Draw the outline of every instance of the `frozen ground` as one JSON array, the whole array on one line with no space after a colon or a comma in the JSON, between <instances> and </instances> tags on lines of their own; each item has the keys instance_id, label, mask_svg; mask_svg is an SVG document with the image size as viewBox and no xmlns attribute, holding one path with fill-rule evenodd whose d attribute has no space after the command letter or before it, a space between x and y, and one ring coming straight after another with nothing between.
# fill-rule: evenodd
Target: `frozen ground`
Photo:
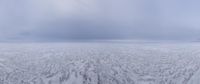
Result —
<instances>
[{"instance_id":1,"label":"frozen ground","mask_svg":"<svg viewBox=\"0 0 200 84\"><path fill-rule=\"evenodd\" d=\"M174 43L137 43L36 43L16 44L12 43L8 44L3 44L3 42L0 46L0 84L200 84L200 69L199 71L200 63L200 44L194 43L180 43L182 44Z\"/></svg>"}]
</instances>

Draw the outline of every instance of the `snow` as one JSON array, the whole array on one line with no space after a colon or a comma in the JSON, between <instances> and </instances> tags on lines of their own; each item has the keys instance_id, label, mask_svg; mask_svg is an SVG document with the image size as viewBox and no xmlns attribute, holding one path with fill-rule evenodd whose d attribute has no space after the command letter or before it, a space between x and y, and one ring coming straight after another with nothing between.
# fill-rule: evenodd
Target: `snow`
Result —
<instances>
[{"instance_id":1,"label":"snow","mask_svg":"<svg viewBox=\"0 0 200 84\"><path fill-rule=\"evenodd\" d=\"M84 43L26 43L22 44L12 43L0 43L0 84L199 84L200 74L200 44L196 43L95 43L91 43Z\"/></svg>"}]
</instances>

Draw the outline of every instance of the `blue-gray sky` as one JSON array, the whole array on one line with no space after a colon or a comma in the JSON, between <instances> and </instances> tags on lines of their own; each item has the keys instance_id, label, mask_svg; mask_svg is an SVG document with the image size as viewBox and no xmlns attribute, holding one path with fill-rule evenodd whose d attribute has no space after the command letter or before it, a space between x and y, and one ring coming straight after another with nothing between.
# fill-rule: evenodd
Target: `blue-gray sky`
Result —
<instances>
[{"instance_id":1,"label":"blue-gray sky","mask_svg":"<svg viewBox=\"0 0 200 84\"><path fill-rule=\"evenodd\" d=\"M40 40L55 41L62 41L76 39L80 40L101 39L131 39L170 40L193 40L200 39L200 23L199 25L200 19L200 1L198 0L0 0L0 41L15 41L13 40L21 41L29 40L30 41Z\"/></svg>"}]
</instances>

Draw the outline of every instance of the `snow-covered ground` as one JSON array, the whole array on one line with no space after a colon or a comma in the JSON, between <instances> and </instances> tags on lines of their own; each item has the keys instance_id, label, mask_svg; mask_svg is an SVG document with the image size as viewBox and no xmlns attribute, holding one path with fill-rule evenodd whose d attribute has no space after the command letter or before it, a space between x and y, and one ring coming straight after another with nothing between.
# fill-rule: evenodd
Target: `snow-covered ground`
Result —
<instances>
[{"instance_id":1,"label":"snow-covered ground","mask_svg":"<svg viewBox=\"0 0 200 84\"><path fill-rule=\"evenodd\" d=\"M199 84L200 82L200 44L196 43L156 43L91 43L26 43L22 44L12 43L8 44L2 43L0 46L0 84Z\"/></svg>"}]
</instances>

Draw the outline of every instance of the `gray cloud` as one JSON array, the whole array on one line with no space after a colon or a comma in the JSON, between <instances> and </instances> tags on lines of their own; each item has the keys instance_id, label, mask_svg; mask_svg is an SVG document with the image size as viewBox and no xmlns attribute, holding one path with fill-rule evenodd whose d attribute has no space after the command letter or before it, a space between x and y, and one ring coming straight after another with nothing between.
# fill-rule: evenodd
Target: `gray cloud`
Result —
<instances>
[{"instance_id":1,"label":"gray cloud","mask_svg":"<svg viewBox=\"0 0 200 84\"><path fill-rule=\"evenodd\" d=\"M198 23L200 19L199 5L200 1L196 0L157 0L86 0L88 1L80 0L22 0L1 0L0 3L0 41L9 40L16 40L23 41L27 40L32 41L42 40L51 41L81 40L102 39L146 39L155 40L153 39L162 40L194 40L200 38L200 33L197 32L200 31L200 24Z\"/></svg>"}]
</instances>

